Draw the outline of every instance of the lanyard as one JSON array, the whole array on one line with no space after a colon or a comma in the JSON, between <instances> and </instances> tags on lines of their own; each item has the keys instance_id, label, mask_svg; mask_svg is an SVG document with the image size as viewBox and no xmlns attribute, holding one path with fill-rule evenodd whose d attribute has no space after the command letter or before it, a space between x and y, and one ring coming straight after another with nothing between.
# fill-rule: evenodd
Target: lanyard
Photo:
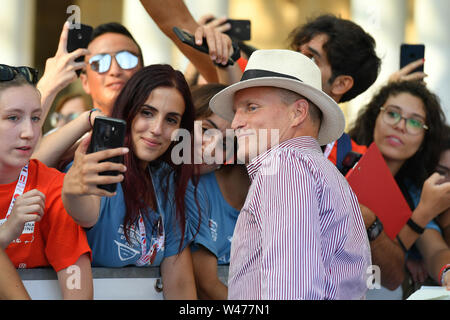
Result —
<instances>
[{"instance_id":1,"label":"lanyard","mask_svg":"<svg viewBox=\"0 0 450 320\"><path fill-rule=\"evenodd\" d=\"M157 252L164 249L164 244L165 238L164 227L162 217L160 213L157 223L157 237L151 237L151 243L148 252L146 251L147 243L146 233L143 215L139 212L138 224L139 230L141 250L142 253L140 259L135 263L139 266L144 266L149 265L153 263L156 256ZM161 211L160 210L159 202L156 194L155 196L157 203L157 211ZM152 183L154 185L151 173L149 168L149 172Z\"/></svg>"},{"instance_id":2,"label":"lanyard","mask_svg":"<svg viewBox=\"0 0 450 320\"><path fill-rule=\"evenodd\" d=\"M141 250L142 253L140 259L135 263L139 266L144 266L149 265L153 263L156 256L157 252L164 248L164 241L165 239L164 228L162 220L161 215L159 217L157 223L157 236L152 238L149 250L147 252L146 248L147 243L145 226L142 214L140 212L138 222L140 238Z\"/></svg>"},{"instance_id":3,"label":"lanyard","mask_svg":"<svg viewBox=\"0 0 450 320\"><path fill-rule=\"evenodd\" d=\"M28 176L28 164L22 168L22 169L19 176L14 193L9 206L8 211L6 215L6 220L9 217L12 211L16 198L22 195L25 188Z\"/></svg>"},{"instance_id":4,"label":"lanyard","mask_svg":"<svg viewBox=\"0 0 450 320\"><path fill-rule=\"evenodd\" d=\"M23 167L21 171L10 203L5 219L0 220L0 225L2 225L9 217L11 213L15 203L17 197L21 196L23 194L26 184L28 176L28 164ZM26 222L22 233L25 234L30 234L34 233L34 229L35 223L34 221L30 222Z\"/></svg>"}]
</instances>

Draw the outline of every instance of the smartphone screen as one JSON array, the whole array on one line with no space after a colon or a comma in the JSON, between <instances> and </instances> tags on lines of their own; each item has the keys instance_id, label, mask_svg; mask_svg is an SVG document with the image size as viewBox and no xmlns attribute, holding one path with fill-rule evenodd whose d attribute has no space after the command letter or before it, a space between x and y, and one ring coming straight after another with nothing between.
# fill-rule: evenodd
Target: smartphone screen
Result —
<instances>
[{"instance_id":1,"label":"smartphone screen","mask_svg":"<svg viewBox=\"0 0 450 320\"><path fill-rule=\"evenodd\" d=\"M124 120L107 117L102 117L100 116L95 118L91 141L87 151L88 153L92 153L108 149L112 149L122 147L124 143L126 124ZM97 187L111 192L115 192L117 184L110 184L106 185L100 185ZM123 163L123 157L115 157L103 160L100 162L108 162ZM106 171L98 173L101 175L118 175L119 171Z\"/></svg>"},{"instance_id":2,"label":"smartphone screen","mask_svg":"<svg viewBox=\"0 0 450 320\"><path fill-rule=\"evenodd\" d=\"M412 45L414 44L403 44L401 45L400 54L400 69L412 62L416 61L420 59L423 59L424 57L425 46L422 44ZM411 71L411 73L418 72L423 72L424 70L424 65L422 65Z\"/></svg>"}]
</instances>

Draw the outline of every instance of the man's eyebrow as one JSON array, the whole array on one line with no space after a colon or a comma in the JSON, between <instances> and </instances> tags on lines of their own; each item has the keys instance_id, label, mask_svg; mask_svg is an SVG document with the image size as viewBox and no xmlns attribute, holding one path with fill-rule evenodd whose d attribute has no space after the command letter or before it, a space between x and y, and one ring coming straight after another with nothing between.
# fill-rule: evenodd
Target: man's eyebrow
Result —
<instances>
[{"instance_id":1,"label":"man's eyebrow","mask_svg":"<svg viewBox=\"0 0 450 320\"><path fill-rule=\"evenodd\" d=\"M317 55L320 59L321 57L321 56L319 52L313 48L309 46L306 48L315 55Z\"/></svg>"},{"instance_id":2,"label":"man's eyebrow","mask_svg":"<svg viewBox=\"0 0 450 320\"><path fill-rule=\"evenodd\" d=\"M206 121L212 126L216 129L218 129L218 127L214 122L209 119L205 119L204 121Z\"/></svg>"}]
</instances>

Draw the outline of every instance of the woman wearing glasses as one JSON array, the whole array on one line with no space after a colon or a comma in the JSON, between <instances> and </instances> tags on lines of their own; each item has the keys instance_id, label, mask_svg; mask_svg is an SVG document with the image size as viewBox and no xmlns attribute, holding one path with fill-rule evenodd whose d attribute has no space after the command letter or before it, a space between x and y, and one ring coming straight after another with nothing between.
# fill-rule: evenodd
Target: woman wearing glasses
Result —
<instances>
[{"instance_id":1,"label":"woman wearing glasses","mask_svg":"<svg viewBox=\"0 0 450 320\"><path fill-rule=\"evenodd\" d=\"M450 206L450 183L443 183L443 177L435 171L440 152L440 142L442 138L445 119L437 97L427 89L423 83L416 81L393 82L381 88L368 105L362 109L349 134L358 143L368 146L374 141L380 150L392 174L413 211L410 221L402 229L399 233L396 241L405 253L416 243L426 242L426 245L418 245L428 267L428 271L435 281L450 288L450 279L441 279L440 268L450 262L450 251L447 246L445 251L440 251L436 241L443 241L442 236L430 243L426 235L433 231L431 228L437 227L432 220ZM369 210L363 210L363 215L372 216L366 220L376 221L376 215ZM377 264L376 257L373 255L373 263Z\"/></svg>"},{"instance_id":2,"label":"woman wearing glasses","mask_svg":"<svg viewBox=\"0 0 450 320\"><path fill-rule=\"evenodd\" d=\"M194 109L189 88L182 74L168 65L152 65L139 70L125 85L117 99L111 116L127 121L125 147L86 154L90 138L82 141L75 154L74 163L65 176L62 196L65 207L77 223L86 228L88 240L93 252L93 266L120 267L131 265L142 266L161 266L164 297L170 299L183 299L196 298L195 286L190 251L187 245L186 218L191 210L197 210L193 185L188 183L193 173L193 165L176 165L171 161L172 142L171 137L176 130L182 128L192 132L194 120ZM99 188L99 184L118 183L116 193L111 193ZM124 164L99 161L115 156L124 156ZM119 176L103 176L98 173L111 170L120 172ZM90 129L89 117L83 119L78 118L71 122L85 121L85 131Z\"/></svg>"},{"instance_id":3,"label":"woman wearing glasses","mask_svg":"<svg viewBox=\"0 0 450 320\"><path fill-rule=\"evenodd\" d=\"M58 102L55 109L54 113L52 113L50 120L53 128L59 128L73 120L78 117L81 113L90 109L87 97L85 95L78 93L73 94L69 94L62 97Z\"/></svg>"}]
</instances>

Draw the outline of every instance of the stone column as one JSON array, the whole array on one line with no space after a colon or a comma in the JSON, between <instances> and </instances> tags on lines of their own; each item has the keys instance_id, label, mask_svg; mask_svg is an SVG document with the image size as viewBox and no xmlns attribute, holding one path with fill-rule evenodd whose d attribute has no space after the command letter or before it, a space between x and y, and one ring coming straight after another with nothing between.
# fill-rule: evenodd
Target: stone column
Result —
<instances>
[{"instance_id":1,"label":"stone column","mask_svg":"<svg viewBox=\"0 0 450 320\"><path fill-rule=\"evenodd\" d=\"M425 44L425 60L424 71L429 75L425 80L429 88L438 95L447 118L447 123L450 123L450 37L449 32L450 2L447 0L415 0L414 17L417 36L417 43L421 43Z\"/></svg>"},{"instance_id":2,"label":"stone column","mask_svg":"<svg viewBox=\"0 0 450 320\"><path fill-rule=\"evenodd\" d=\"M160 63L172 64L172 43L158 27L145 10L139 0L123 0L123 24L127 27L141 47L143 54L145 65Z\"/></svg>"},{"instance_id":3,"label":"stone column","mask_svg":"<svg viewBox=\"0 0 450 320\"><path fill-rule=\"evenodd\" d=\"M18 66L24 65L29 66L34 66L33 56L34 44L34 28L35 6L35 0L0 0L0 19L1 23L0 34L0 41L1 45L0 56L0 63Z\"/></svg>"},{"instance_id":4,"label":"stone column","mask_svg":"<svg viewBox=\"0 0 450 320\"><path fill-rule=\"evenodd\" d=\"M378 55L382 61L381 69L376 82L365 92L348 103L347 116L347 125L353 121L356 117L358 110L371 99L375 90L382 84L386 82L390 74L399 69L400 44L404 41L405 33L405 27L407 16L407 0L398 0L394 1L388 0L369 1L351 0L351 20L359 25L375 39L376 43L376 50Z\"/></svg>"}]
</instances>

